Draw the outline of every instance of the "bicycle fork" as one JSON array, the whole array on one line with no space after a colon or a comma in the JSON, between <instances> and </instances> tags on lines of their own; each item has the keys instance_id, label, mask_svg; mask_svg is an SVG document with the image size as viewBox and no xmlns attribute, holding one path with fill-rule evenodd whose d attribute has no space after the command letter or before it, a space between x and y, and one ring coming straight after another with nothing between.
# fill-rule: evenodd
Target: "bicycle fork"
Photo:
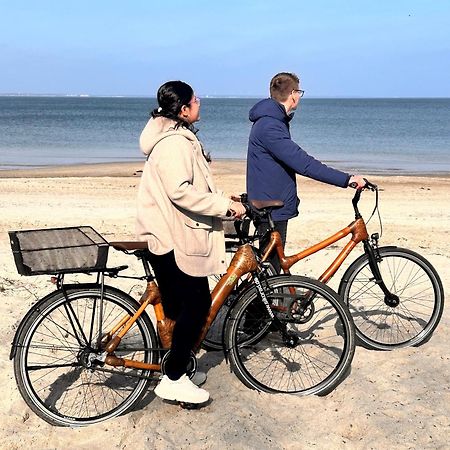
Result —
<instances>
[{"instance_id":1,"label":"bicycle fork","mask_svg":"<svg viewBox=\"0 0 450 450\"><path fill-rule=\"evenodd\" d=\"M400 300L398 296L390 291L387 287L383 280L379 266L379 262L382 260L378 252L378 234L376 233L371 236L372 242L367 239L363 241L364 250L368 258L369 266L374 277L374 281L380 288L384 295L384 301L387 306L394 307L398 306Z\"/></svg>"},{"instance_id":2,"label":"bicycle fork","mask_svg":"<svg viewBox=\"0 0 450 450\"><path fill-rule=\"evenodd\" d=\"M298 335L294 334L288 332L286 324L281 321L274 313L268 300L266 294L259 278L257 275L255 275L254 282L259 294L261 300L271 319L272 323L281 334L284 343L289 347L295 347L298 342Z\"/></svg>"}]
</instances>

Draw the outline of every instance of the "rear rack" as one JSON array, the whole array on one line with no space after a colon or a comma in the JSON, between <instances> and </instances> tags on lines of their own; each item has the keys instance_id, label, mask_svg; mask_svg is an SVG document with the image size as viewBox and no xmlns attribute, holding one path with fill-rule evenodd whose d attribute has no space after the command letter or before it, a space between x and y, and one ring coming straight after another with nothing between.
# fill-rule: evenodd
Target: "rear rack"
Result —
<instances>
[{"instance_id":1,"label":"rear rack","mask_svg":"<svg viewBox=\"0 0 450 450\"><path fill-rule=\"evenodd\" d=\"M73 227L13 231L9 232L11 246L18 273L25 276L47 274L81 273L92 272L100 272L105 270L108 256L109 244L105 239L90 226L78 226Z\"/></svg>"}]
</instances>

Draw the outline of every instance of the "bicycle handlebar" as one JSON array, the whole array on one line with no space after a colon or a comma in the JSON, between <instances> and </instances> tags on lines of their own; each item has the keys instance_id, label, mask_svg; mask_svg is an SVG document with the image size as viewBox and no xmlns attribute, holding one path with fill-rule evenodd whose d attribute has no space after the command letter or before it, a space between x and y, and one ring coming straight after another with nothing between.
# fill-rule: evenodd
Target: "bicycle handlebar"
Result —
<instances>
[{"instance_id":1,"label":"bicycle handlebar","mask_svg":"<svg viewBox=\"0 0 450 450\"><path fill-rule=\"evenodd\" d=\"M374 191L378 189L377 185L368 181L366 178L363 178L365 182L365 184L362 188L358 188L356 182L349 183L349 185L347 186L354 188L358 190L362 190L367 189Z\"/></svg>"},{"instance_id":2,"label":"bicycle handlebar","mask_svg":"<svg viewBox=\"0 0 450 450\"><path fill-rule=\"evenodd\" d=\"M374 211L377 209L378 205L378 186L375 184L370 182L365 178L364 177L365 185L361 188L357 188L354 196L352 200L352 202L355 214L355 218L357 219L362 217L357 206L361 196L362 191L367 190L374 191L377 193L376 198L376 203ZM352 186L356 183L351 183Z\"/></svg>"},{"instance_id":3,"label":"bicycle handlebar","mask_svg":"<svg viewBox=\"0 0 450 450\"><path fill-rule=\"evenodd\" d=\"M247 193L241 194L241 202L244 206L246 210L246 217L241 222L251 221L256 222L260 220L267 220L270 228L274 229L274 224L271 216L272 208L277 207L281 205L272 206L268 206L261 209L256 208L248 198ZM355 219L362 217L358 209L358 204L363 190L369 190L377 193L376 198L376 203L374 211L378 208L378 186L365 178L364 177L365 185L361 188L357 188L352 200L353 207L355 212ZM249 240L248 231L248 224L243 226L235 227L238 235L241 241ZM352 186L355 183L351 183Z\"/></svg>"},{"instance_id":4,"label":"bicycle handlebar","mask_svg":"<svg viewBox=\"0 0 450 450\"><path fill-rule=\"evenodd\" d=\"M252 242L259 238L256 236L250 237L249 233L250 223L253 222L255 223L259 220L267 220L270 227L274 228L274 224L270 213L274 206L266 206L263 208L259 209L249 201L246 192L241 195L241 202L245 208L247 214L242 219L234 220L234 226L237 236L241 243L245 243ZM231 216L231 212L227 212L227 217Z\"/></svg>"}]
</instances>

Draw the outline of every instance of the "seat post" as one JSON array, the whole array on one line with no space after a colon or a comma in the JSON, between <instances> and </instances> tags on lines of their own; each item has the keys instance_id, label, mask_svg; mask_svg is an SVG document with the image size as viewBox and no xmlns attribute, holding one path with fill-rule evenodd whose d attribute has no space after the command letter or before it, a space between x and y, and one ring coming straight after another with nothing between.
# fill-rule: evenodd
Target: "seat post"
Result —
<instances>
[{"instance_id":1,"label":"seat post","mask_svg":"<svg viewBox=\"0 0 450 450\"><path fill-rule=\"evenodd\" d=\"M145 274L145 278L147 282L150 282L154 280L154 276L151 270L149 262L147 257L148 253L149 253L147 249L143 250L137 250L133 252L136 257L141 260L144 270Z\"/></svg>"}]
</instances>

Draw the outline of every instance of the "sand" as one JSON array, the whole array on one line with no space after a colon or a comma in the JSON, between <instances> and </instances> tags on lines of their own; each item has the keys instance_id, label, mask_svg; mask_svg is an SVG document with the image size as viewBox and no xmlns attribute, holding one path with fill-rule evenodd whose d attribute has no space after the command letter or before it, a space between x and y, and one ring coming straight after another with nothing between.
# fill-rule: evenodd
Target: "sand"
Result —
<instances>
[{"instance_id":1,"label":"sand","mask_svg":"<svg viewBox=\"0 0 450 450\"><path fill-rule=\"evenodd\" d=\"M261 449L342 448L448 448L450 435L449 334L450 315L446 308L440 324L429 342L420 347L387 352L376 352L357 347L350 376L327 397L300 397L260 393L248 389L232 374L220 353L200 353L199 358L200 367L208 372L207 388L213 400L209 406L197 411L190 411L162 402L151 393L140 408L124 416L82 429L68 429L53 427L40 419L27 407L16 388L12 363L9 359L10 343L20 320L36 300L53 289L47 277L23 277L17 274L10 249L7 231L12 230L79 225L91 225L109 240L133 240L136 194L141 163L132 163L56 168L43 168L38 171L0 171L0 281L1 347L0 370L3 394L0 400L0 447L7 449L39 448L142 449L190 448L214 449L218 448ZM381 242L413 249L428 258L439 272L446 292L450 286L450 210L449 205L450 177L425 177L375 176L369 178L380 186L380 208L383 221L383 236ZM301 178L299 184L301 215L290 223L287 253L310 245L344 227L352 220L351 198L353 191L336 188ZM242 192L245 187L245 167L243 162L213 162L217 185L229 194ZM318 276L339 248L334 247L300 263L293 268L295 273ZM366 216L372 211L374 196L368 193L362 200L362 210ZM111 261L115 264L130 263L125 255L112 252ZM138 293L141 288L125 281L118 287ZM369 224L369 232L379 231L378 219L374 217ZM330 285L336 288L342 268ZM349 259L354 260L360 253L358 249Z\"/></svg>"}]
</instances>

